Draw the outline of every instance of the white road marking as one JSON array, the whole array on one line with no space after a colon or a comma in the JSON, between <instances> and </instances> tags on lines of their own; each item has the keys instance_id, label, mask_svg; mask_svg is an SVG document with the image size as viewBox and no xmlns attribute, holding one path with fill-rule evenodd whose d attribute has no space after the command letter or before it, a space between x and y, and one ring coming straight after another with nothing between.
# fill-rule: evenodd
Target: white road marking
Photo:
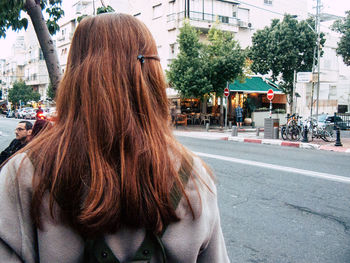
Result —
<instances>
[{"instance_id":1,"label":"white road marking","mask_svg":"<svg viewBox=\"0 0 350 263\"><path fill-rule=\"evenodd\" d=\"M210 158L217 159L225 161L237 163L254 166L277 170L285 172L289 172L293 173L300 174L311 177L321 178L322 179L350 184L350 178L348 177L340 176L332 174L324 173L308 170L300 169L292 167L276 165L272 164L254 161L229 157L218 155L210 154L199 152L193 152L198 156Z\"/></svg>"}]
</instances>

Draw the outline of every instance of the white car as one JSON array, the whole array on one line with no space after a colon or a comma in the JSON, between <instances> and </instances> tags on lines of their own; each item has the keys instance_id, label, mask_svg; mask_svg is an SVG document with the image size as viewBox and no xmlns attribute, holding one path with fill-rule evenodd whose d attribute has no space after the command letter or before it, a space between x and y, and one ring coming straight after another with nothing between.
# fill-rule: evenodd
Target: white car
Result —
<instances>
[{"instance_id":1,"label":"white car","mask_svg":"<svg viewBox=\"0 0 350 263\"><path fill-rule=\"evenodd\" d=\"M18 118L22 118L21 119L25 118L25 116L28 110L33 108L22 108L18 113Z\"/></svg>"},{"instance_id":2,"label":"white car","mask_svg":"<svg viewBox=\"0 0 350 263\"><path fill-rule=\"evenodd\" d=\"M24 117L26 119L35 119L36 115L36 109L30 108L32 109L28 109L25 114Z\"/></svg>"},{"instance_id":3,"label":"white car","mask_svg":"<svg viewBox=\"0 0 350 263\"><path fill-rule=\"evenodd\" d=\"M51 120L53 118L56 116L56 107L51 107L49 108L44 110L44 114L46 118Z\"/></svg>"}]
</instances>

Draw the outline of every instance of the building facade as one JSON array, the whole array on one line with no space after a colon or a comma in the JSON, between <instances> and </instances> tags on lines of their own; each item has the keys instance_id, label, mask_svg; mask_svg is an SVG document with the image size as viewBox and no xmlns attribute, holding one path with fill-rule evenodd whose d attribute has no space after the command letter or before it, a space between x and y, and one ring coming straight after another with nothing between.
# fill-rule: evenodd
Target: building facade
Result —
<instances>
[{"instance_id":1,"label":"building facade","mask_svg":"<svg viewBox=\"0 0 350 263\"><path fill-rule=\"evenodd\" d=\"M301 116L310 116L312 106L312 112L313 116L317 112L320 114L334 114L334 112L343 113L350 111L350 67L345 65L342 57L336 54L337 43L339 40L340 34L330 30L329 28L334 20L321 24L321 31L325 33L326 42L323 48L323 55L320 59L320 84L319 95L317 96L317 81L313 85L311 81L308 83L296 83L296 92L301 96L297 99L296 110ZM313 92L313 99L311 97ZM318 96L318 104L317 102L317 98ZM318 105L318 111L317 108L317 103Z\"/></svg>"},{"instance_id":2,"label":"building facade","mask_svg":"<svg viewBox=\"0 0 350 263\"><path fill-rule=\"evenodd\" d=\"M45 101L47 97L47 90L50 82L45 60L41 49L33 26L29 19L28 27L24 34L25 46L24 72L26 85L30 86L35 91L39 92L40 96L41 96L41 100Z\"/></svg>"},{"instance_id":3,"label":"building facade","mask_svg":"<svg viewBox=\"0 0 350 263\"><path fill-rule=\"evenodd\" d=\"M146 24L151 31L158 45L158 50L163 68L167 68L168 64L178 55L178 50L177 37L185 19L189 18L190 24L206 34L211 27L218 19L222 30L233 32L240 45L244 48L251 44L251 38L255 31L271 24L271 19L275 18L282 19L285 13L296 15L302 19L307 17L307 12L306 8L307 0L302 0L290 1L286 0L282 1L270 0L247 0L243 2L230 0L155 0L149 1L135 0L129 2L128 6L129 10L128 12L138 18ZM305 8L300 8L300 6L305 6Z\"/></svg>"},{"instance_id":4,"label":"building facade","mask_svg":"<svg viewBox=\"0 0 350 263\"><path fill-rule=\"evenodd\" d=\"M13 86L16 81L24 80L24 73L25 63L24 59L25 55L25 45L24 36L18 36L13 44L10 52L8 58L0 60L0 64L1 70L0 77L0 81L1 79L0 85L2 93L2 99L7 101L9 91Z\"/></svg>"}]
</instances>

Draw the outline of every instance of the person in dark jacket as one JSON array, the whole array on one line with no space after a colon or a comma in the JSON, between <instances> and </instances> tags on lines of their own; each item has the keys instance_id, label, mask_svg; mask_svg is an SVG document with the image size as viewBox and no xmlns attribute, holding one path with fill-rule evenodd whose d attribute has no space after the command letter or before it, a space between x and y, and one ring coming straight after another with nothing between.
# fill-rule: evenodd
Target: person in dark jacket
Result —
<instances>
[{"instance_id":1,"label":"person in dark jacket","mask_svg":"<svg viewBox=\"0 0 350 263\"><path fill-rule=\"evenodd\" d=\"M4 162L11 156L26 145L28 141L29 136L30 136L32 131L33 125L31 122L27 121L20 121L17 126L15 130L15 133L16 137L5 150L0 153L0 165Z\"/></svg>"}]
</instances>

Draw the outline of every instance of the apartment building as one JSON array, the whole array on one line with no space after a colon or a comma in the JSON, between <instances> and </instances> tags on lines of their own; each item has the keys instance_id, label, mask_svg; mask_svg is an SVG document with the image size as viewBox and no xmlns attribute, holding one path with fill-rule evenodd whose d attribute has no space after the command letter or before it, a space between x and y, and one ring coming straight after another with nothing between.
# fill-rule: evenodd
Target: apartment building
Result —
<instances>
[{"instance_id":1,"label":"apartment building","mask_svg":"<svg viewBox=\"0 0 350 263\"><path fill-rule=\"evenodd\" d=\"M56 35L56 46L59 60L62 73L64 73L66 66L71 40L73 36L77 23L76 19L73 18L65 22L60 25L60 30Z\"/></svg>"},{"instance_id":2,"label":"apartment building","mask_svg":"<svg viewBox=\"0 0 350 263\"><path fill-rule=\"evenodd\" d=\"M318 106L318 113L332 114L335 112L344 113L350 111L350 67L345 65L342 57L336 54L337 43L339 40L340 35L337 33L329 29L334 20L321 23L321 31L325 33L326 42L323 48L324 53L320 60L320 84ZM312 98L311 100L312 88L311 78L309 83L296 83L296 91L300 96L297 100L296 110L303 116L309 116L311 111L311 104L313 114L315 114L317 110L317 83L314 84L313 100Z\"/></svg>"},{"instance_id":3,"label":"apartment building","mask_svg":"<svg viewBox=\"0 0 350 263\"><path fill-rule=\"evenodd\" d=\"M85 15L91 15L97 12L97 8L101 6L101 2L96 0L76 0L69 3L66 7L65 12L65 16L59 21L60 25L60 30L55 37L57 50L61 68L63 74L65 69L67 61L70 44L72 38L75 30L78 24L78 18ZM113 7L117 12L121 12L128 13L128 0L106 0L103 1L106 6L109 5Z\"/></svg>"},{"instance_id":4,"label":"apartment building","mask_svg":"<svg viewBox=\"0 0 350 263\"><path fill-rule=\"evenodd\" d=\"M28 29L24 32L25 48L25 55L24 59L25 65L24 73L25 77L25 81L27 85L32 87L33 90L38 92L41 96L41 100L46 100L47 91L49 83L50 82L45 60L41 49L36 36L33 26L29 18Z\"/></svg>"},{"instance_id":5,"label":"apartment building","mask_svg":"<svg viewBox=\"0 0 350 263\"><path fill-rule=\"evenodd\" d=\"M1 82L0 85L2 92L2 99L6 100L8 97L9 88L10 90L16 81L24 80L24 70L25 62L24 64L25 47L24 36L18 36L12 46L11 50L7 59L2 59L0 62L0 66L1 70L0 77Z\"/></svg>"},{"instance_id":6,"label":"apartment building","mask_svg":"<svg viewBox=\"0 0 350 263\"><path fill-rule=\"evenodd\" d=\"M150 29L157 42L158 50L163 68L166 68L170 61L177 56L178 52L177 36L185 18L189 18L190 24L206 34L211 27L218 19L221 23L221 29L233 32L236 38L243 48L251 45L251 38L255 31L271 24L271 19L276 18L282 19L285 13L296 15L301 19L306 18L307 14L307 0L297 0L293 1L283 0L247 0L243 1L225 0L155 0L149 1L135 0L128 3L129 13L143 21Z\"/></svg>"}]
</instances>

